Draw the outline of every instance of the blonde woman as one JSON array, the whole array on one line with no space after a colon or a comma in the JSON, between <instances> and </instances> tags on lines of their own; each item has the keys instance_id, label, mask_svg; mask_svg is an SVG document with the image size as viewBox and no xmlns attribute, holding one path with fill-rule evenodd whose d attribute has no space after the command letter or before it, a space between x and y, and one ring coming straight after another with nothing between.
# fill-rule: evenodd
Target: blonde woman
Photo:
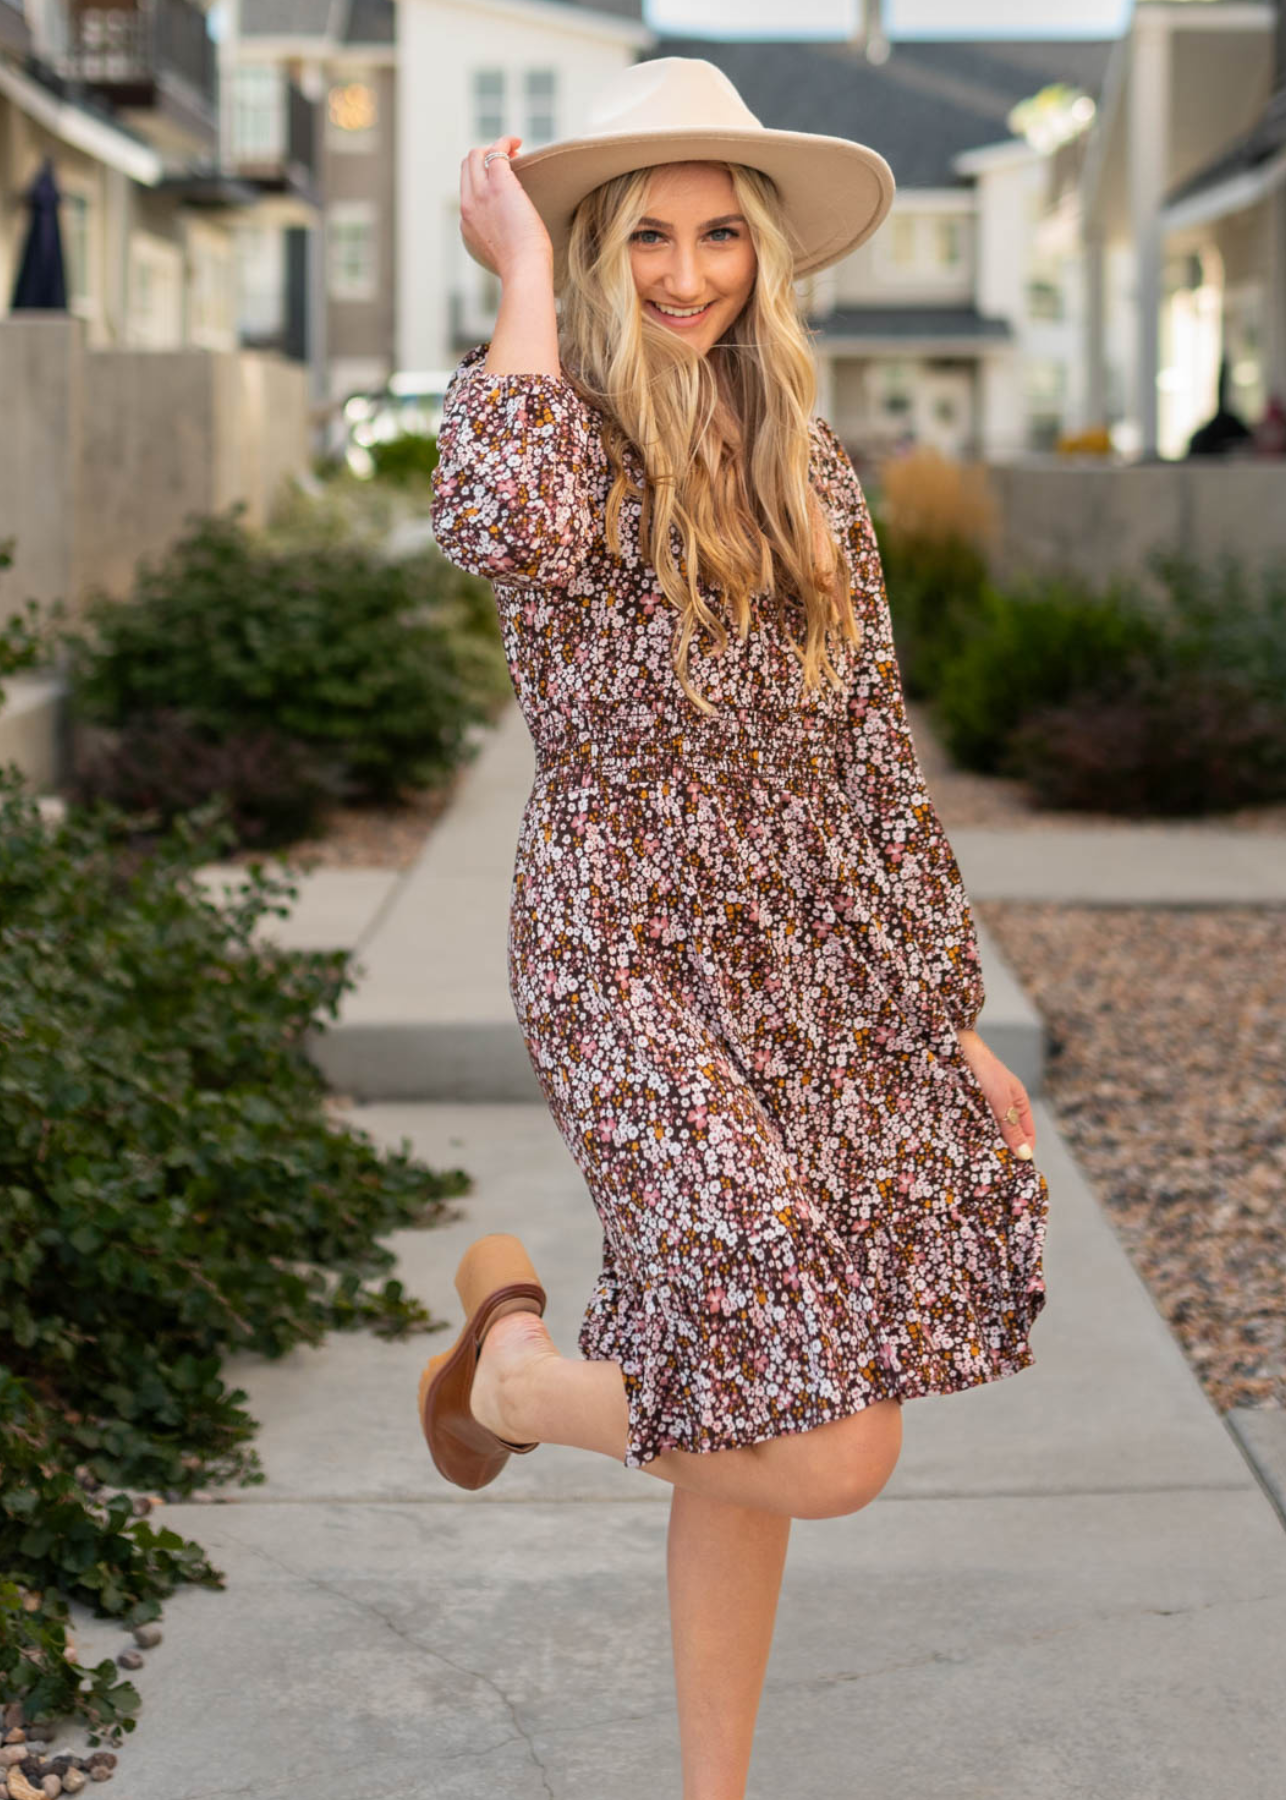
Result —
<instances>
[{"instance_id":1,"label":"blonde woman","mask_svg":"<svg viewBox=\"0 0 1286 1800\"><path fill-rule=\"evenodd\" d=\"M1047 1199L1026 1091L974 1029L984 993L969 905L909 737L876 543L859 479L833 430L813 414L817 376L793 284L868 238L888 213L894 183L883 158L850 141L765 130L714 66L670 57L635 66L601 99L594 129L521 158L512 136L469 151L461 175L462 232L470 252L501 276L495 335L465 356L447 394L432 517L450 559L493 580L512 677L538 759L514 867L508 950L512 997L538 1080L602 1221L602 1262L572 1358L559 1352L542 1321L546 1292L518 1239L495 1233L472 1244L456 1273L467 1322L454 1348L430 1360L420 1386L420 1421L441 1474L469 1489L491 1482L511 1455L551 1441L608 1457L672 1486L667 1563L685 1800L742 1800L791 1518L830 1519L860 1510L884 1487L899 1455L903 1401L986 1383L1031 1365L1029 1331L1044 1302L1041 1262Z\"/></svg>"}]
</instances>

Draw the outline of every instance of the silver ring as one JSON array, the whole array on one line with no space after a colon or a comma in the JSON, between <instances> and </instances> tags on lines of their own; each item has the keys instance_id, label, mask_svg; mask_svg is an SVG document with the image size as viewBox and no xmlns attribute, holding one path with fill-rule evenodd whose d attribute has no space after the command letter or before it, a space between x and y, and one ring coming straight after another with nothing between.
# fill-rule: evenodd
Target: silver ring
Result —
<instances>
[{"instance_id":1,"label":"silver ring","mask_svg":"<svg viewBox=\"0 0 1286 1800\"><path fill-rule=\"evenodd\" d=\"M484 172L489 165L490 160L498 157L509 161L509 153L502 152L491 150L484 157Z\"/></svg>"}]
</instances>

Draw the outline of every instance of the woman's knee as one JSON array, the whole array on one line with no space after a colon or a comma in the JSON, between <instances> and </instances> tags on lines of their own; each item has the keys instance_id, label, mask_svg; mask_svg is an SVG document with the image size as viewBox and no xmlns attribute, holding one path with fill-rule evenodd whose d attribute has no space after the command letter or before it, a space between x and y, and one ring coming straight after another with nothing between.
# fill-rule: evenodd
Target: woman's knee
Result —
<instances>
[{"instance_id":1,"label":"woman's knee","mask_svg":"<svg viewBox=\"0 0 1286 1800\"><path fill-rule=\"evenodd\" d=\"M850 1418L831 1422L801 1436L800 1442L808 1447L799 1476L798 1506L793 1515L802 1518L827 1518L847 1515L863 1508L881 1492L896 1466L902 1443L901 1401L891 1398L874 1402Z\"/></svg>"}]
</instances>

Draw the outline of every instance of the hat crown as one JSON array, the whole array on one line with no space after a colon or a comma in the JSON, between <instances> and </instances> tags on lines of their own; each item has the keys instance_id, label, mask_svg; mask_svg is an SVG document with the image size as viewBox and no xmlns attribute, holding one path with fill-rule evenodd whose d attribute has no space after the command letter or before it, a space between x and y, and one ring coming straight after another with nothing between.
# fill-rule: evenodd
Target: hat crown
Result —
<instances>
[{"instance_id":1,"label":"hat crown","mask_svg":"<svg viewBox=\"0 0 1286 1800\"><path fill-rule=\"evenodd\" d=\"M586 119L586 133L595 136L683 130L763 130L762 123L746 104L727 75L714 64L699 58L660 57L632 65L600 91Z\"/></svg>"}]
</instances>

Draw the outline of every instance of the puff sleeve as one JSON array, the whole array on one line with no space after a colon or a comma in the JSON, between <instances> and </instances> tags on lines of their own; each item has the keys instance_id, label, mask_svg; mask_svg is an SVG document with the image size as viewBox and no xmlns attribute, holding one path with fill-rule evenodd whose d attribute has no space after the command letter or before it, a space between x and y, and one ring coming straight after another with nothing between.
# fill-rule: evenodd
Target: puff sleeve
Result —
<instances>
[{"instance_id":1,"label":"puff sleeve","mask_svg":"<svg viewBox=\"0 0 1286 1800\"><path fill-rule=\"evenodd\" d=\"M578 571L595 536L607 462L596 415L565 378L539 374L492 374L482 367L490 344L482 343L466 354L448 385L438 439L438 466L434 473L431 521L435 537L446 558L466 571L493 580L555 587L566 585Z\"/></svg>"},{"instance_id":2,"label":"puff sleeve","mask_svg":"<svg viewBox=\"0 0 1286 1800\"><path fill-rule=\"evenodd\" d=\"M879 549L866 500L852 462L832 428L819 419L822 471L837 511L846 523L846 545L853 574L855 611L862 622L863 640L848 701L848 728L838 762L846 797L857 813L888 874L893 904L888 925L899 941L909 968L937 997L954 1028L973 1027L986 998L975 926L960 870L926 785L909 727Z\"/></svg>"}]
</instances>

